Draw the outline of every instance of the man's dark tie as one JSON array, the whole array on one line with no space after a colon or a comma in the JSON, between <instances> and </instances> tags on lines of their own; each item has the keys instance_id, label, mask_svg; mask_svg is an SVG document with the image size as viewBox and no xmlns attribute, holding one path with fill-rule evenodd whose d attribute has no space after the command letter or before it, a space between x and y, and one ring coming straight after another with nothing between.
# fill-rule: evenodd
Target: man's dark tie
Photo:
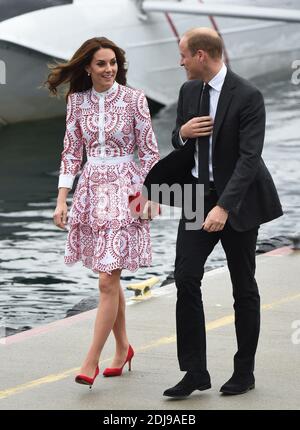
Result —
<instances>
[{"instance_id":1,"label":"man's dark tie","mask_svg":"<svg viewBox=\"0 0 300 430\"><path fill-rule=\"evenodd\" d=\"M198 138L198 181L200 184L204 184L204 194L207 195L209 194L209 140L210 136L203 136ZM201 95L199 116L209 116L210 110L210 96L209 92L210 88L209 84L205 84Z\"/></svg>"}]
</instances>

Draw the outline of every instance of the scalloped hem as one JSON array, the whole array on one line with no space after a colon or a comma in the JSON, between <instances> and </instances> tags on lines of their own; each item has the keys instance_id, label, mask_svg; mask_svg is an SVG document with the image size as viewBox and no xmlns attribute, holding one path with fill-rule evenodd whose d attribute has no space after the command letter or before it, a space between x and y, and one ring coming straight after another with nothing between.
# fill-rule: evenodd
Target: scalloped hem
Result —
<instances>
[{"instance_id":1,"label":"scalloped hem","mask_svg":"<svg viewBox=\"0 0 300 430\"><path fill-rule=\"evenodd\" d=\"M152 260L150 261L143 260L137 267L133 267L132 265L124 263L125 264L121 265L118 263L113 263L106 265L100 264L95 267L87 262L84 262L81 258L73 259L68 259L68 262L65 257L64 259L64 263L68 266L72 266L76 264L81 262L83 266L93 271L95 274L104 273L111 275L113 270L121 269L124 270L128 270L131 272L136 272L139 268L146 267L151 267L152 263Z\"/></svg>"},{"instance_id":2,"label":"scalloped hem","mask_svg":"<svg viewBox=\"0 0 300 430\"><path fill-rule=\"evenodd\" d=\"M151 222L147 219L137 218L132 218L134 217L124 219L120 221L118 220L106 221L102 224L92 223L89 221L84 222L80 220L73 218L69 217L68 220L67 227L70 229L75 228L82 225L88 225L94 233L98 233L100 231L107 230L111 230L115 231L121 229L125 229L130 226L134 224L142 227Z\"/></svg>"}]
</instances>

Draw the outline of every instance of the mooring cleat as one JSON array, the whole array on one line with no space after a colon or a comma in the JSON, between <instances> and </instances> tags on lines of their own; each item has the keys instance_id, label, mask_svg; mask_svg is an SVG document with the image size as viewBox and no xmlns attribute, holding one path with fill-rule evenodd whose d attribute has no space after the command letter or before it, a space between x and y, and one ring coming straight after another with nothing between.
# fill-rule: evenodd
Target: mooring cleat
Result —
<instances>
[{"instance_id":1,"label":"mooring cleat","mask_svg":"<svg viewBox=\"0 0 300 430\"><path fill-rule=\"evenodd\" d=\"M294 234L294 235L290 237L293 243L292 249L294 250L298 250L299 252L300 248L300 233L298 233Z\"/></svg>"},{"instance_id":2,"label":"mooring cleat","mask_svg":"<svg viewBox=\"0 0 300 430\"><path fill-rule=\"evenodd\" d=\"M139 283L131 284L127 285L127 290L134 291L135 297L134 295L133 300L143 300L147 298L151 297L151 287L159 282L159 278L154 276L146 280Z\"/></svg>"}]
</instances>

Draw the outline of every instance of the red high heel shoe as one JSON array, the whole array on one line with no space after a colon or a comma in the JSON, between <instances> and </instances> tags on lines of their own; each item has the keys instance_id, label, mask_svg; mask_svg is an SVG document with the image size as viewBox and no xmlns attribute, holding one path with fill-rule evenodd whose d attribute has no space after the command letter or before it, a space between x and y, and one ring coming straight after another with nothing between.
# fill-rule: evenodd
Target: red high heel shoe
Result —
<instances>
[{"instance_id":1,"label":"red high heel shoe","mask_svg":"<svg viewBox=\"0 0 300 430\"><path fill-rule=\"evenodd\" d=\"M80 384L89 385L91 389L94 382L99 373L99 369L98 365L97 365L94 376L93 378L87 376L83 374L80 374L76 375L75 379L75 383L76 382Z\"/></svg>"},{"instance_id":2,"label":"red high heel shoe","mask_svg":"<svg viewBox=\"0 0 300 430\"><path fill-rule=\"evenodd\" d=\"M121 376L122 374L123 368L128 361L129 367L129 371L131 371L131 361L134 355L134 351L130 344L129 346L127 356L125 361L121 368L106 368L103 373L104 376L106 377L117 376Z\"/></svg>"}]
</instances>

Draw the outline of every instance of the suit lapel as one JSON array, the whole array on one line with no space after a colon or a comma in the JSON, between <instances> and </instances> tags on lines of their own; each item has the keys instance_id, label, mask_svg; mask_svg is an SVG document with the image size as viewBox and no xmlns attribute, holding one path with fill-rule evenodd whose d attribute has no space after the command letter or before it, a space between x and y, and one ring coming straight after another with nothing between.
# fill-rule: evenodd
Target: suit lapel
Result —
<instances>
[{"instance_id":1,"label":"suit lapel","mask_svg":"<svg viewBox=\"0 0 300 430\"><path fill-rule=\"evenodd\" d=\"M217 109L215 117L214 124L212 140L212 147L214 152L216 139L228 108L231 102L233 96L233 92L232 90L236 85L234 74L228 69L223 85L219 98L218 103Z\"/></svg>"},{"instance_id":2,"label":"suit lapel","mask_svg":"<svg viewBox=\"0 0 300 430\"><path fill-rule=\"evenodd\" d=\"M192 87L191 86L190 93L186 96L187 104L185 108L184 106L184 112L185 122L186 122L193 118L197 116L199 116L199 111L201 96L203 84L201 81L197 81L197 85Z\"/></svg>"}]
</instances>

